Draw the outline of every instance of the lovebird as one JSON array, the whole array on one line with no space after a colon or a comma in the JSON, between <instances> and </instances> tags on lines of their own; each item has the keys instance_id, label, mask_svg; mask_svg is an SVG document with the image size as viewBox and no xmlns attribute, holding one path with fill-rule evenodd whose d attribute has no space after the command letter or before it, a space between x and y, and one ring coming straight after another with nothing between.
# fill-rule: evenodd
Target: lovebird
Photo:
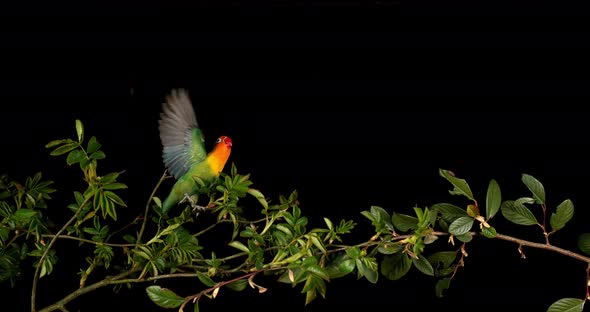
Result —
<instances>
[{"instance_id":1,"label":"lovebird","mask_svg":"<svg viewBox=\"0 0 590 312\"><path fill-rule=\"evenodd\" d=\"M231 153L232 141L227 135L218 137L212 150L207 154L203 133L198 125L195 112L187 91L182 89L176 89L166 96L166 100L162 105L162 111L160 115L159 126L160 138L163 146L162 159L167 170L176 180L171 191L162 204L162 211L166 216L170 209L180 202L189 201L194 209L198 207L191 196L197 192L199 180L207 184L218 178L224 167Z\"/></svg>"}]
</instances>

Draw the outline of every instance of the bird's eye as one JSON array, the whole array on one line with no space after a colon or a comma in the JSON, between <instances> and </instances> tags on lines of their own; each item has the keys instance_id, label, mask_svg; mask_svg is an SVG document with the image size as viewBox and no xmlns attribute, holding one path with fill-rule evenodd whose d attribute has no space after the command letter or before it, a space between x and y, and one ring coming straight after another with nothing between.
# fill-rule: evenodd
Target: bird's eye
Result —
<instances>
[{"instance_id":1,"label":"bird's eye","mask_svg":"<svg viewBox=\"0 0 590 312\"><path fill-rule=\"evenodd\" d=\"M214 142L217 144L222 142L221 136L220 138L216 138L218 139Z\"/></svg>"}]
</instances>

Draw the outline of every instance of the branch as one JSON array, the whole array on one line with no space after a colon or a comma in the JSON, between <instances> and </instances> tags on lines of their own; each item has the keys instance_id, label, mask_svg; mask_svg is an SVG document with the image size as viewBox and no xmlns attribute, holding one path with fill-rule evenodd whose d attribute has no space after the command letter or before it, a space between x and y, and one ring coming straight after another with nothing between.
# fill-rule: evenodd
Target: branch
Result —
<instances>
[{"instance_id":1,"label":"branch","mask_svg":"<svg viewBox=\"0 0 590 312\"><path fill-rule=\"evenodd\" d=\"M78 208L74 215L67 221L52 239L47 246L44 252L40 258L38 263L36 266L35 272L33 278L32 288L31 295L31 311L34 312L36 311L35 305L36 297L36 293L37 285L39 277L40 269L46 257L54 243L56 242L61 233L63 233L70 224L75 221L82 210L94 196L88 196L82 203Z\"/></svg>"},{"instance_id":2,"label":"branch","mask_svg":"<svg viewBox=\"0 0 590 312\"><path fill-rule=\"evenodd\" d=\"M131 269L131 270L124 272L110 278L106 278L103 280L88 286L76 290L60 300L38 311L40 312L49 312L53 311L58 310L66 311L65 305L74 299L84 294L88 293L97 289L108 285L120 283L120 279L139 271L139 269ZM126 279L122 281L127 281Z\"/></svg>"},{"instance_id":3,"label":"branch","mask_svg":"<svg viewBox=\"0 0 590 312\"><path fill-rule=\"evenodd\" d=\"M590 258L574 252L552 245L533 242L501 234L496 234L496 238L499 239L508 241L516 243L520 245L525 246L552 251L590 264Z\"/></svg>"},{"instance_id":4,"label":"branch","mask_svg":"<svg viewBox=\"0 0 590 312\"><path fill-rule=\"evenodd\" d=\"M98 245L102 245L114 247L132 247L137 245L135 244L128 243L126 244L109 243L103 242L98 242L91 240L77 237L68 235L60 235L59 237L63 239L67 239L79 241L91 244ZM57 236L58 235L48 234L43 234L42 237L47 237L52 238Z\"/></svg>"}]
</instances>

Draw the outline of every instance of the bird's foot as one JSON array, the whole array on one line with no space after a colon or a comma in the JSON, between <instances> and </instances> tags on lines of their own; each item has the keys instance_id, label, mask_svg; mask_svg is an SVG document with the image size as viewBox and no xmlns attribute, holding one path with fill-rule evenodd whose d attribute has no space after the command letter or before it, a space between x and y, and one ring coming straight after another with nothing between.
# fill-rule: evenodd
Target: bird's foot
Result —
<instances>
[{"instance_id":1,"label":"bird's foot","mask_svg":"<svg viewBox=\"0 0 590 312\"><path fill-rule=\"evenodd\" d=\"M194 213L195 213L197 217L201 212L205 212L207 209L207 207L203 206L197 204L194 198L186 193L185 192L183 199L178 203L183 203L188 202L191 206L193 214Z\"/></svg>"}]
</instances>

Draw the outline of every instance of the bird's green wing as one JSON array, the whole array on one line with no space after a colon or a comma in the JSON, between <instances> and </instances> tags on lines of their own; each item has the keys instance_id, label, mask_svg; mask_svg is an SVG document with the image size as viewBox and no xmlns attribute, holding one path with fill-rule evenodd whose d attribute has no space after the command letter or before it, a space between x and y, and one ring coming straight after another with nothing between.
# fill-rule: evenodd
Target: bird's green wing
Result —
<instances>
[{"instance_id":1,"label":"bird's green wing","mask_svg":"<svg viewBox=\"0 0 590 312\"><path fill-rule=\"evenodd\" d=\"M170 173L177 179L184 175L194 163L202 162L206 157L206 153L203 135L198 125L193 107L189 97L185 90L174 90L166 97L166 101L163 105L159 123L160 138L163 146L163 160L164 164Z\"/></svg>"}]
</instances>

